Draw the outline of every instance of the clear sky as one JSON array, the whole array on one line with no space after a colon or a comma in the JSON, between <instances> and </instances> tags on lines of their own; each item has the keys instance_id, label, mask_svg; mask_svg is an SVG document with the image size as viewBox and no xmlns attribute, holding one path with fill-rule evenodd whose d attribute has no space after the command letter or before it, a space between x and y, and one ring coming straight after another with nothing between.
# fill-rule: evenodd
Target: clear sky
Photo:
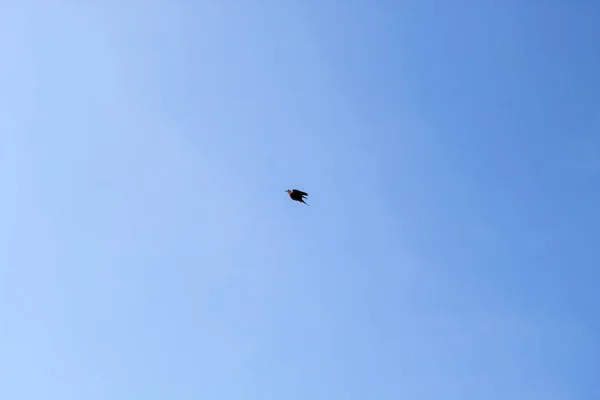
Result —
<instances>
[{"instance_id":1,"label":"clear sky","mask_svg":"<svg viewBox=\"0 0 600 400\"><path fill-rule=\"evenodd\" d=\"M178 399L235 400L399 400L599 400L600 396L600 2L591 0L223 1L21 1L0 2L0 398L9 400ZM284 189L307 190L309 207L290 201Z\"/></svg>"}]
</instances>

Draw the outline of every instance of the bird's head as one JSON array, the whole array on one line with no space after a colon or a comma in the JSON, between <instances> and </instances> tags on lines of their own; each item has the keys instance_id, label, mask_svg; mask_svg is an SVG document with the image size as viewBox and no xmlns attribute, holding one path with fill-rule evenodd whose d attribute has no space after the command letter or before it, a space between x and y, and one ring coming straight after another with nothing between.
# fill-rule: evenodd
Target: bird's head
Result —
<instances>
[{"instance_id":1,"label":"bird's head","mask_svg":"<svg viewBox=\"0 0 600 400\"><path fill-rule=\"evenodd\" d=\"M287 189L285 191L289 194L293 193L290 191L292 190Z\"/></svg>"}]
</instances>

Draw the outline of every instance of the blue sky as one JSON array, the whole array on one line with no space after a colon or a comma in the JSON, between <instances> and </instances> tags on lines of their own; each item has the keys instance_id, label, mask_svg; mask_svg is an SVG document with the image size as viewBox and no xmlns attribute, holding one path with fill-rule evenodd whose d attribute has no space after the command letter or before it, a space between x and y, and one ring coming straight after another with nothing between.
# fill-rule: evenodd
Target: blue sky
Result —
<instances>
[{"instance_id":1,"label":"blue sky","mask_svg":"<svg viewBox=\"0 0 600 400\"><path fill-rule=\"evenodd\" d=\"M600 275L600 50L600 3L592 1L315 1L93 1L81 2L1 2L0 47L0 183L0 397L7 399L263 399L584 400L600 398L600 296L596 290ZM309 207L288 200L286 188L307 190Z\"/></svg>"}]
</instances>

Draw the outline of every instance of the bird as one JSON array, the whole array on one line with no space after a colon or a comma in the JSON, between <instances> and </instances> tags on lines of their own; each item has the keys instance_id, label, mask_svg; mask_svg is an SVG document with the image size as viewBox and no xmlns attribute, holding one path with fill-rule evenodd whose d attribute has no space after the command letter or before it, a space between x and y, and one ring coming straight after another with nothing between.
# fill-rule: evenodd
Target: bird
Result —
<instances>
[{"instance_id":1,"label":"bird","mask_svg":"<svg viewBox=\"0 0 600 400\"><path fill-rule=\"evenodd\" d=\"M292 190L286 189L286 191L292 200L304 203L304 204L309 205L304 201L304 197L308 196L309 195L305 192L295 189Z\"/></svg>"}]
</instances>

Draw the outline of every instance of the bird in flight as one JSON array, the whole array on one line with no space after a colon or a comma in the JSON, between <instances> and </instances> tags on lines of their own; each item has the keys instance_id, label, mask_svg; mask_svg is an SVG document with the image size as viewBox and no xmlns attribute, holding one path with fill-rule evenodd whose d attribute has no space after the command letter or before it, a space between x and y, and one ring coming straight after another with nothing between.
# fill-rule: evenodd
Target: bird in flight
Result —
<instances>
[{"instance_id":1,"label":"bird in flight","mask_svg":"<svg viewBox=\"0 0 600 400\"><path fill-rule=\"evenodd\" d=\"M308 194L304 192L296 189L291 190L287 189L286 191L289 195L292 200L304 203L304 204L308 205L309 204L305 203L304 199L307 195Z\"/></svg>"}]
</instances>

